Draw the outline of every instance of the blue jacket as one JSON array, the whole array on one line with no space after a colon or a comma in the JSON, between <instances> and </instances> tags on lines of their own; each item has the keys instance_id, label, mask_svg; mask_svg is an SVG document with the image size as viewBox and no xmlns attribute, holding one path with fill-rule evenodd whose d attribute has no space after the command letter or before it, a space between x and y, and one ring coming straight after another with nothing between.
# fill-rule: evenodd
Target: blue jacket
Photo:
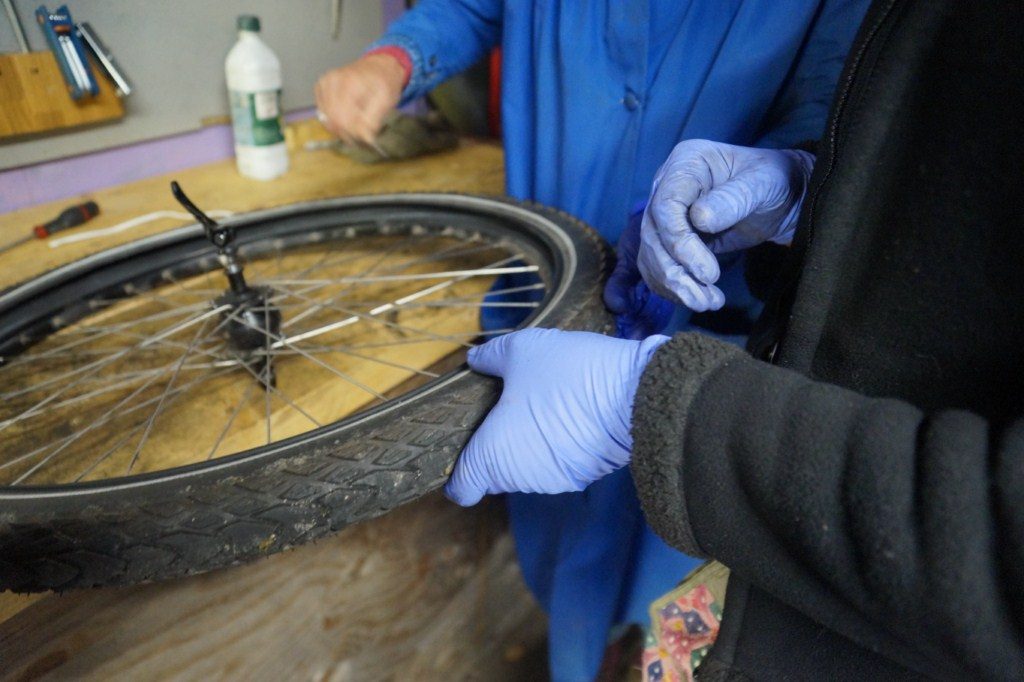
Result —
<instances>
[{"instance_id":1,"label":"blue jacket","mask_svg":"<svg viewBox=\"0 0 1024 682\"><path fill-rule=\"evenodd\" d=\"M392 24L378 43L403 47L412 59L413 71L403 99L413 99L476 62L497 44L503 48L502 106L508 194L561 208L587 221L613 242L622 233L630 206L647 197L653 175L677 142L693 137L739 144L787 147L820 136L839 71L868 1L864 0L424 0Z\"/></svg>"},{"instance_id":2,"label":"blue jacket","mask_svg":"<svg viewBox=\"0 0 1024 682\"><path fill-rule=\"evenodd\" d=\"M392 24L376 45L397 45L408 51L414 67L403 100L414 99L477 61L499 43L503 48L502 117L508 194L561 208L587 221L614 243L626 225L630 208L647 197L655 171L681 139L704 138L736 144L787 147L820 137L843 61L869 0L423 0ZM648 603L674 586L695 561L663 545L645 525L627 470L623 469L578 493L554 496L510 495L509 503L519 560L532 591L550 612L550 663L553 680L592 679L600 662L611 623L643 618Z\"/></svg>"}]
</instances>

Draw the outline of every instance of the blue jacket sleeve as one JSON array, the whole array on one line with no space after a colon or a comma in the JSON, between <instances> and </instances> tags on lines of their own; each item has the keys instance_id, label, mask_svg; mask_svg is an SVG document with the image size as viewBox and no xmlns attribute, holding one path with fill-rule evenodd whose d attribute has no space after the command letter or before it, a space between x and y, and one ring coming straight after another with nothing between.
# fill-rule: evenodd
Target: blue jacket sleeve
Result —
<instances>
[{"instance_id":1,"label":"blue jacket sleeve","mask_svg":"<svg viewBox=\"0 0 1024 682\"><path fill-rule=\"evenodd\" d=\"M384 35L367 49L391 45L400 47L408 53L412 62L412 72L402 97L402 104L425 94L445 80L469 67L486 54L500 39L504 1L500 0L421 0L416 6L390 25Z\"/></svg>"},{"instance_id":2,"label":"blue jacket sleeve","mask_svg":"<svg viewBox=\"0 0 1024 682\"><path fill-rule=\"evenodd\" d=\"M764 132L756 146L768 148L791 148L802 142L819 139L823 133L837 82L853 40L869 4L868 0L825 0L803 46L795 67L774 105Z\"/></svg>"}]
</instances>

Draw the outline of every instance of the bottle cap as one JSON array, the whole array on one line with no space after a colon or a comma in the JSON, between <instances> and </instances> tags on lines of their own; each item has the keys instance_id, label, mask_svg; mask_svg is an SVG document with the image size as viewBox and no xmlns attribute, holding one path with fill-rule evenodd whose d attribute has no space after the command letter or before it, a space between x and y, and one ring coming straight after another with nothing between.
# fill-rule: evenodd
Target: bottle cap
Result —
<instances>
[{"instance_id":1,"label":"bottle cap","mask_svg":"<svg viewBox=\"0 0 1024 682\"><path fill-rule=\"evenodd\" d=\"M255 32L259 32L261 27L259 17L252 15L240 15L237 20L237 26L238 30Z\"/></svg>"}]
</instances>

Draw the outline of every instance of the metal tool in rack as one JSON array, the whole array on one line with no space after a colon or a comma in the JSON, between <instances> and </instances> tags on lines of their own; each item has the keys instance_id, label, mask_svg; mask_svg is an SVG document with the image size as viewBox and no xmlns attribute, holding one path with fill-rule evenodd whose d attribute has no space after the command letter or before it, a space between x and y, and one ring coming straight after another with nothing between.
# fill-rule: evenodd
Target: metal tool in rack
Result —
<instances>
[{"instance_id":1,"label":"metal tool in rack","mask_svg":"<svg viewBox=\"0 0 1024 682\"><path fill-rule=\"evenodd\" d=\"M97 61L116 86L119 93L124 98L132 93L132 86L123 69L112 53L102 41L94 28L87 22L79 22L76 27L78 33Z\"/></svg>"},{"instance_id":2,"label":"metal tool in rack","mask_svg":"<svg viewBox=\"0 0 1024 682\"><path fill-rule=\"evenodd\" d=\"M58 63L72 99L77 100L98 95L99 87L87 58L82 40L76 30L66 5L62 5L54 12L50 12L45 5L40 5L35 14L37 20Z\"/></svg>"},{"instance_id":3,"label":"metal tool in rack","mask_svg":"<svg viewBox=\"0 0 1024 682\"><path fill-rule=\"evenodd\" d=\"M332 0L331 5L331 15L332 39L336 40L340 37L341 29L342 0Z\"/></svg>"},{"instance_id":4,"label":"metal tool in rack","mask_svg":"<svg viewBox=\"0 0 1024 682\"><path fill-rule=\"evenodd\" d=\"M20 48L22 52L27 53L30 51L24 31L19 18L11 0L3 0L3 4L8 17L13 29Z\"/></svg>"}]
</instances>

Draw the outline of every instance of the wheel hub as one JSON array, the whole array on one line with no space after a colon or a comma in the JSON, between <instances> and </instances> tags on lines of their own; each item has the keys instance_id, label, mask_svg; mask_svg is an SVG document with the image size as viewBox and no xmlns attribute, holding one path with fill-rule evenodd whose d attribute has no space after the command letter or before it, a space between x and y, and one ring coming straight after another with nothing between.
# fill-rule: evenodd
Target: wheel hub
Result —
<instances>
[{"instance_id":1,"label":"wheel hub","mask_svg":"<svg viewBox=\"0 0 1024 682\"><path fill-rule=\"evenodd\" d=\"M280 310L272 304L274 291L268 287L250 287L245 280L243 265L233 244L235 233L233 227L219 224L207 215L192 202L176 182L171 182L172 192L177 201L202 224L210 241L218 250L218 258L229 284L225 293L213 301L214 307L221 310L222 323L230 347L268 389L277 382L268 361L270 347L280 337L281 319Z\"/></svg>"}]
</instances>

